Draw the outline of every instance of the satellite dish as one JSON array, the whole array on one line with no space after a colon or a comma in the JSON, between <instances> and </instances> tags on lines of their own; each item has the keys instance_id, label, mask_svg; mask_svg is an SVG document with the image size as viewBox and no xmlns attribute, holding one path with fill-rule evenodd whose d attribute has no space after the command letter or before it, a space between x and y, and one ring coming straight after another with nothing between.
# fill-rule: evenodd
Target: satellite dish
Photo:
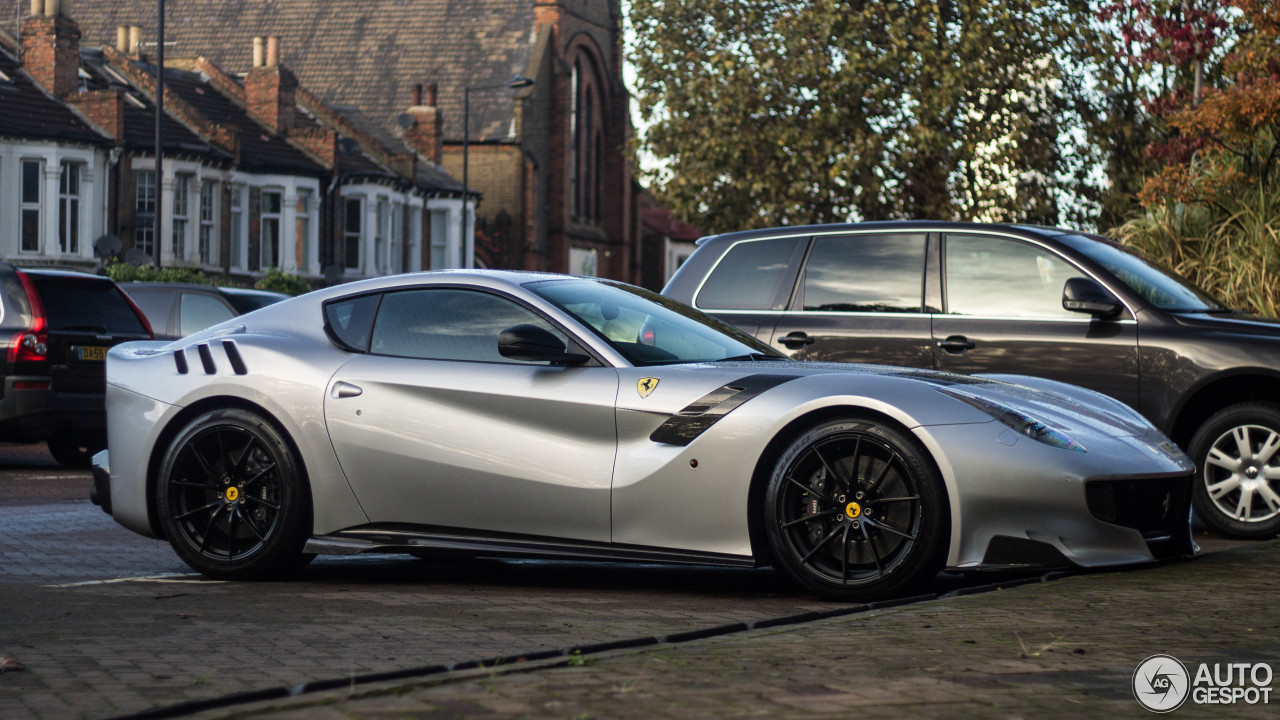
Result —
<instances>
[{"instance_id":1,"label":"satellite dish","mask_svg":"<svg viewBox=\"0 0 1280 720\"><path fill-rule=\"evenodd\" d=\"M115 256L122 250L123 246L122 242L118 237L108 234L103 234L93 241L93 248L95 256L99 258L104 259Z\"/></svg>"},{"instance_id":2,"label":"satellite dish","mask_svg":"<svg viewBox=\"0 0 1280 720\"><path fill-rule=\"evenodd\" d=\"M340 282L344 274L344 268L337 265L328 265L323 270L323 276L325 281L328 286L336 285Z\"/></svg>"},{"instance_id":3,"label":"satellite dish","mask_svg":"<svg viewBox=\"0 0 1280 720\"><path fill-rule=\"evenodd\" d=\"M139 249L135 247L126 252L124 258L124 262L137 266L142 266L151 264L152 260L151 254Z\"/></svg>"},{"instance_id":4,"label":"satellite dish","mask_svg":"<svg viewBox=\"0 0 1280 720\"><path fill-rule=\"evenodd\" d=\"M416 123L416 118L411 113L402 113L397 116L397 121L400 127L407 129L413 127Z\"/></svg>"}]
</instances>

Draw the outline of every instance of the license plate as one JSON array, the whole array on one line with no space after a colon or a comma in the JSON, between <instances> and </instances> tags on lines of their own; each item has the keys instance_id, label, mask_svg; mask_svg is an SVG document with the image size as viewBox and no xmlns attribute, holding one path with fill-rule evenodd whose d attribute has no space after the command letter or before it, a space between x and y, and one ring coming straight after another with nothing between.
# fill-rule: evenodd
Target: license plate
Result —
<instances>
[{"instance_id":1,"label":"license plate","mask_svg":"<svg viewBox=\"0 0 1280 720\"><path fill-rule=\"evenodd\" d=\"M108 348L104 346L77 346L76 351L77 359L84 361L104 361L107 353Z\"/></svg>"}]
</instances>

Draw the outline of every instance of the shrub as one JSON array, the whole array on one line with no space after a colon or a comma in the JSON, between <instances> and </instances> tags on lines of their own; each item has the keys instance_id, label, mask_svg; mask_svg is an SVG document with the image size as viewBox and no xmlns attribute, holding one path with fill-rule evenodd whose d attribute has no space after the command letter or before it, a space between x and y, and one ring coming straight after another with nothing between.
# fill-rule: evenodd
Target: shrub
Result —
<instances>
[{"instance_id":1,"label":"shrub","mask_svg":"<svg viewBox=\"0 0 1280 720\"><path fill-rule=\"evenodd\" d=\"M296 275L285 272L277 268L272 268L254 285L258 289L275 291L294 296L308 292L312 289L307 281Z\"/></svg>"}]
</instances>

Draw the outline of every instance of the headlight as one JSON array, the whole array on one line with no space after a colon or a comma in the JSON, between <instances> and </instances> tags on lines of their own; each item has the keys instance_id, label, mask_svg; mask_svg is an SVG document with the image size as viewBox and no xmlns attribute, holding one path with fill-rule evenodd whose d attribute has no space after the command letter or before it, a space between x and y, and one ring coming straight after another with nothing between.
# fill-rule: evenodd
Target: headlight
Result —
<instances>
[{"instance_id":1,"label":"headlight","mask_svg":"<svg viewBox=\"0 0 1280 720\"><path fill-rule=\"evenodd\" d=\"M938 387L938 391L982 411L1019 434L1058 448L1081 452L1087 452L1084 446L1078 443L1062 432L1051 427L1042 421L1025 413L999 403Z\"/></svg>"}]
</instances>

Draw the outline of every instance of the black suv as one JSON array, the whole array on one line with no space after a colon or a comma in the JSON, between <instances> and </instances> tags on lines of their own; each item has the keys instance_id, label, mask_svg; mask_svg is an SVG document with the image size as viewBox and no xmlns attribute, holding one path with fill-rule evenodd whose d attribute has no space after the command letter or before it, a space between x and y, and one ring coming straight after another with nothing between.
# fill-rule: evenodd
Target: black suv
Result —
<instances>
[{"instance_id":1,"label":"black suv","mask_svg":"<svg viewBox=\"0 0 1280 720\"><path fill-rule=\"evenodd\" d=\"M88 466L91 454L105 447L105 357L108 347L127 341L152 339L152 333L143 314L109 278L68 271L41 269L18 269L7 263L0 263L0 347L4 352L3 385L0 390L0 440L10 442L46 442L55 459L66 466Z\"/></svg>"},{"instance_id":2,"label":"black suv","mask_svg":"<svg viewBox=\"0 0 1280 720\"><path fill-rule=\"evenodd\" d=\"M1214 530L1237 537L1268 537L1280 529L1280 320L1247 316L1227 308L1168 271L1103 238L1055 228L916 221L796 227L740 232L704 238L663 292L740 327L799 360L872 362L967 373L1014 373L1040 376L1088 387L1124 401L1148 417L1194 458L1198 469L1194 498L1197 515Z\"/></svg>"},{"instance_id":3,"label":"black suv","mask_svg":"<svg viewBox=\"0 0 1280 720\"><path fill-rule=\"evenodd\" d=\"M255 289L224 287L192 283L129 282L119 285L143 311L151 324L156 339L178 339L226 320L289 298L283 293Z\"/></svg>"}]
</instances>

